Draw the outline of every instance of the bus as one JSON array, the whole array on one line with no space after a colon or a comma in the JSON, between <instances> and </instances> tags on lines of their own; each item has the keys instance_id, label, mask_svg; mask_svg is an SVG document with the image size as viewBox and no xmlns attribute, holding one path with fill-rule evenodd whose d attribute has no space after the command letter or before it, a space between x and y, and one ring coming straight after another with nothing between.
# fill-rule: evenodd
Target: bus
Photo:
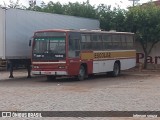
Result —
<instances>
[{"instance_id":1,"label":"bus","mask_svg":"<svg viewBox=\"0 0 160 120\"><path fill-rule=\"evenodd\" d=\"M93 30L74 30L56 29L48 30L36 31L33 36L32 53L32 74L37 75L46 75L48 80L54 79L59 76L70 76L77 77L78 80L84 80L87 76L99 73L106 73L114 77L118 76L122 70L133 68L136 64L136 52L134 44L134 33L126 32L107 31Z\"/></svg>"}]
</instances>

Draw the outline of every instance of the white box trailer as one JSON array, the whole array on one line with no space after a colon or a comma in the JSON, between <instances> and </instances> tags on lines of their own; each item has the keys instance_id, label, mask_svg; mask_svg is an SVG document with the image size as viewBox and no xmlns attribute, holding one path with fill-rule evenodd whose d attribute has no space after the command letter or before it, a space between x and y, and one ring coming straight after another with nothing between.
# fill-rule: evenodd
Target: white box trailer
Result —
<instances>
[{"instance_id":1,"label":"white box trailer","mask_svg":"<svg viewBox=\"0 0 160 120\"><path fill-rule=\"evenodd\" d=\"M100 24L98 20L94 19L85 18L72 16L55 14L38 12L26 10L15 9L9 8L11 9L6 9L0 8L0 59L4 59L9 60L12 62L14 61L18 63L20 63L21 62L17 60L27 60L31 58L31 47L29 47L29 41L33 35L34 32L38 30L49 29L86 29L90 30L95 29L99 29Z\"/></svg>"},{"instance_id":2,"label":"white box trailer","mask_svg":"<svg viewBox=\"0 0 160 120\"><path fill-rule=\"evenodd\" d=\"M5 59L23 59L30 58L31 54L31 47L29 47L29 40L33 35L34 31L46 29L90 29L88 30L95 29L99 29L99 21L94 19L90 19L78 17L63 15L46 13L31 11L16 9L4 9L0 8L0 58Z\"/></svg>"}]
</instances>

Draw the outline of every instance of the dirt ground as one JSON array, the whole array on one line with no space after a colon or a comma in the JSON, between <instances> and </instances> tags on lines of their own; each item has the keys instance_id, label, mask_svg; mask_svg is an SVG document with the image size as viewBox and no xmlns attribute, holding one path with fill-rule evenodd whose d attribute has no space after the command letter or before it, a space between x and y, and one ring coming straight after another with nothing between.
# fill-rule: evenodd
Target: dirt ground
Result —
<instances>
[{"instance_id":1,"label":"dirt ground","mask_svg":"<svg viewBox=\"0 0 160 120\"><path fill-rule=\"evenodd\" d=\"M140 71L133 69L126 71L122 71L121 75L115 78L111 77L107 77L106 75L97 75L92 78L82 81L77 81L72 78L59 78L56 80L50 81L46 81L46 76L34 76L30 79L26 79L27 73L25 70L18 70L14 72L14 79L8 79L9 73L5 71L0 71L0 110L3 111L160 111L160 70L144 70ZM100 120L102 119L107 120L116 120L114 119L123 120L132 120L145 119L143 118L97 118L77 117L79 118L69 118L68 119L89 120L87 119L93 120L91 119ZM59 120L63 119L67 119L67 118L53 118ZM144 118L147 119L154 119L152 118ZM53 119L52 117L47 119Z\"/></svg>"}]
</instances>

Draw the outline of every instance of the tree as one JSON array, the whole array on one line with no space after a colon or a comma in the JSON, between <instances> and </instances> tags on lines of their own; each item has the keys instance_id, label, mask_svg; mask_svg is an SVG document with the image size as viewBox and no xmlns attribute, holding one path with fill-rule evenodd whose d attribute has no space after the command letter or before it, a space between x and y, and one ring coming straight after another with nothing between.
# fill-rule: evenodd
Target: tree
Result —
<instances>
[{"instance_id":1,"label":"tree","mask_svg":"<svg viewBox=\"0 0 160 120\"><path fill-rule=\"evenodd\" d=\"M19 0L18 0L15 2L12 1L12 0L8 1L11 3L7 6L10 8L16 8L20 6L19 4Z\"/></svg>"},{"instance_id":2,"label":"tree","mask_svg":"<svg viewBox=\"0 0 160 120\"><path fill-rule=\"evenodd\" d=\"M89 2L87 2L79 3L80 2L73 3L70 2L64 6L65 8L65 14L68 15L78 16L82 17L93 18L97 18L96 15L96 11L94 7L95 6L90 5Z\"/></svg>"},{"instance_id":3,"label":"tree","mask_svg":"<svg viewBox=\"0 0 160 120\"><path fill-rule=\"evenodd\" d=\"M64 4L64 5L59 2L54 3L54 2L51 1L47 4L46 5L43 1L40 6L34 5L35 6L31 6L27 9L31 10L43 12L52 13L60 14L69 15L82 17L93 18L97 18L96 13L96 9L87 2L85 3L84 1L82 4L78 2L74 3L69 2L68 4Z\"/></svg>"},{"instance_id":4,"label":"tree","mask_svg":"<svg viewBox=\"0 0 160 120\"><path fill-rule=\"evenodd\" d=\"M122 31L120 32L125 31L125 20L126 18L125 13L126 15L126 10L121 9L118 7L119 8L114 8L113 11L112 19L111 24L111 29L118 31Z\"/></svg>"},{"instance_id":5,"label":"tree","mask_svg":"<svg viewBox=\"0 0 160 120\"><path fill-rule=\"evenodd\" d=\"M125 15L126 11L122 9L121 10L118 6L118 8L113 8L112 10L111 6L103 5L105 4L100 4L97 8L97 14L100 21L100 25L101 29L108 30L106 31L110 30L123 31L124 31L125 19Z\"/></svg>"},{"instance_id":6,"label":"tree","mask_svg":"<svg viewBox=\"0 0 160 120\"><path fill-rule=\"evenodd\" d=\"M147 56L151 53L152 49L160 40L160 7L159 7L152 3L149 3L144 6L138 6L130 8L126 15L126 22L127 26L126 28L127 30L135 33L136 35L136 40L140 42L141 45L145 55L144 64L144 68L147 68Z\"/></svg>"},{"instance_id":7,"label":"tree","mask_svg":"<svg viewBox=\"0 0 160 120\"><path fill-rule=\"evenodd\" d=\"M107 6L103 4L100 4L97 8L97 13L100 23L100 28L104 30L111 30L112 26L111 28L112 17L112 13L113 15L111 8L111 6Z\"/></svg>"},{"instance_id":8,"label":"tree","mask_svg":"<svg viewBox=\"0 0 160 120\"><path fill-rule=\"evenodd\" d=\"M15 2L11 0L9 1L9 5L6 7L10 8L15 8L22 9L26 9L26 7L19 3L19 0L15 0L17 1ZM4 4L6 6L5 1Z\"/></svg>"},{"instance_id":9,"label":"tree","mask_svg":"<svg viewBox=\"0 0 160 120\"><path fill-rule=\"evenodd\" d=\"M53 13L60 14L64 14L64 10L65 12L64 7L60 2L53 3L51 0L47 5L43 4L45 3L41 4L42 12Z\"/></svg>"}]
</instances>

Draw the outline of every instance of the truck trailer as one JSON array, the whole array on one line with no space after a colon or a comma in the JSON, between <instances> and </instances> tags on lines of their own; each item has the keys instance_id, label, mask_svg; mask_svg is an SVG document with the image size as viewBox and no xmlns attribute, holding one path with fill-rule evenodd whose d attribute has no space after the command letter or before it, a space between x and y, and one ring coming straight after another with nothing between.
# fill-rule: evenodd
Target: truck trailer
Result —
<instances>
[{"instance_id":1,"label":"truck trailer","mask_svg":"<svg viewBox=\"0 0 160 120\"><path fill-rule=\"evenodd\" d=\"M26 10L16 9L10 8L8 9L4 8L0 8L0 59L5 60L9 63L10 76L8 77L13 78L13 66L21 64L27 65L26 66L28 70L28 77L30 77L30 73L31 55L31 46L29 46L29 42L31 39L35 31L46 29L77 29L75 30L82 29L92 30L95 29L99 29L100 24L98 20L94 19L78 17L65 15L56 14L39 12Z\"/></svg>"}]
</instances>

